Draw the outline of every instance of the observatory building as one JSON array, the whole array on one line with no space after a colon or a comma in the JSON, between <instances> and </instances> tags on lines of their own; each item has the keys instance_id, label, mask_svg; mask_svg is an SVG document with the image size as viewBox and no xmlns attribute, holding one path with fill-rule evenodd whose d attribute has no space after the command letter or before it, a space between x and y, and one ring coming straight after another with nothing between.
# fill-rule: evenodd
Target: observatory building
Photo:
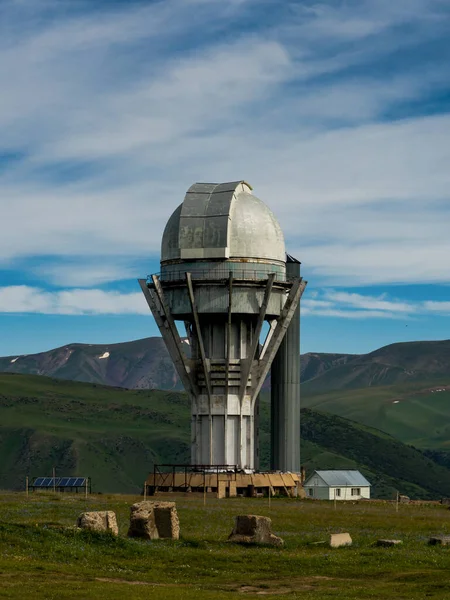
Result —
<instances>
[{"instance_id":1,"label":"observatory building","mask_svg":"<svg viewBox=\"0 0 450 600\"><path fill-rule=\"evenodd\" d=\"M272 407L271 469L300 473L300 423L299 302L306 284L300 276L300 263L286 253L283 231L271 210L253 194L251 186L243 181L222 184L196 183L189 188L182 203L169 218L162 239L160 273L139 282L186 391L191 399L191 465L250 473L259 470L258 441L258 395L271 368ZM177 321L185 326L187 343L179 335Z\"/></svg>"}]
</instances>

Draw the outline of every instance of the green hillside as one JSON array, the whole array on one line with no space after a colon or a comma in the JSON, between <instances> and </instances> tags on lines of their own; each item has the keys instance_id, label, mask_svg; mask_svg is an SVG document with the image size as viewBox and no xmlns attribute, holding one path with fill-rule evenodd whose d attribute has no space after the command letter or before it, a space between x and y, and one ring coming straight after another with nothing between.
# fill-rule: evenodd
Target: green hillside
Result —
<instances>
[{"instance_id":1,"label":"green hillside","mask_svg":"<svg viewBox=\"0 0 450 600\"><path fill-rule=\"evenodd\" d=\"M25 476L50 474L54 465L60 475L78 474L91 476L96 491L121 491L138 492L153 463L174 462L189 463L190 414L187 397L183 393L148 390L129 390L32 376L0 374L0 488L18 488L23 487ZM450 470L435 463L420 452L401 443L381 432L335 416L309 410L302 410L302 457L308 473L317 468L359 468L374 485L375 496L390 497L397 489L414 497L435 498L450 494ZM269 405L264 399L261 403L261 468L269 468Z\"/></svg>"},{"instance_id":2,"label":"green hillside","mask_svg":"<svg viewBox=\"0 0 450 600\"><path fill-rule=\"evenodd\" d=\"M336 390L358 389L407 383L429 381L433 383L445 378L450 379L450 340L435 341L407 342L388 345L368 354L346 358L338 362L331 363L328 368L307 380L303 378L302 390L307 394L321 394Z\"/></svg>"},{"instance_id":3,"label":"green hillside","mask_svg":"<svg viewBox=\"0 0 450 600\"><path fill-rule=\"evenodd\" d=\"M38 475L51 473L52 467L56 465L60 473L91 475L97 490L104 491L139 491L151 465L155 462L187 462L189 455L189 408L185 394L150 390L138 391L24 375L0 374L0 452L1 460L0 487L17 487L22 485L26 474Z\"/></svg>"},{"instance_id":4,"label":"green hillside","mask_svg":"<svg viewBox=\"0 0 450 600\"><path fill-rule=\"evenodd\" d=\"M405 443L422 448L450 448L450 378L443 380L399 384L388 386L378 386L352 390L336 390L321 394L311 393L306 383L302 388L302 405L341 416L384 431Z\"/></svg>"},{"instance_id":5,"label":"green hillside","mask_svg":"<svg viewBox=\"0 0 450 600\"><path fill-rule=\"evenodd\" d=\"M371 483L374 497L393 498L396 490L411 497L425 499L440 498L450 494L450 470L438 464L413 447L409 446L382 432L330 414L303 409L301 432L304 441L302 459L309 471L318 468L340 468L359 469Z\"/></svg>"}]
</instances>

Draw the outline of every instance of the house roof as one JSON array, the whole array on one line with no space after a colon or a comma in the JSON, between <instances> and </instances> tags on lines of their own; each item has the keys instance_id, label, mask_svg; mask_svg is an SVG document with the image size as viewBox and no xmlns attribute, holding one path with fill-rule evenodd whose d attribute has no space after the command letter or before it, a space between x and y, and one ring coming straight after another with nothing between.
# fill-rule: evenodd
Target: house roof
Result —
<instances>
[{"instance_id":1,"label":"house roof","mask_svg":"<svg viewBox=\"0 0 450 600\"><path fill-rule=\"evenodd\" d=\"M329 486L339 486L343 487L350 486L363 486L361 487L372 486L363 475L358 470L321 470L313 472L316 474ZM312 475L308 480L311 479Z\"/></svg>"}]
</instances>

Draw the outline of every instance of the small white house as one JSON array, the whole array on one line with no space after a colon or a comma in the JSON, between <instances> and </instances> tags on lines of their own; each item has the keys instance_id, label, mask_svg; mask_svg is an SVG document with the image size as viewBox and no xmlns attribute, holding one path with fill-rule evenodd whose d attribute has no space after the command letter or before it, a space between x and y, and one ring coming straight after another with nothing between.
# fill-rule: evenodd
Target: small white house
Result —
<instances>
[{"instance_id":1,"label":"small white house","mask_svg":"<svg viewBox=\"0 0 450 600\"><path fill-rule=\"evenodd\" d=\"M304 482L304 487L307 497L326 500L357 500L363 498L369 499L371 485L363 475L358 470L325 470L321 471L316 471Z\"/></svg>"}]
</instances>

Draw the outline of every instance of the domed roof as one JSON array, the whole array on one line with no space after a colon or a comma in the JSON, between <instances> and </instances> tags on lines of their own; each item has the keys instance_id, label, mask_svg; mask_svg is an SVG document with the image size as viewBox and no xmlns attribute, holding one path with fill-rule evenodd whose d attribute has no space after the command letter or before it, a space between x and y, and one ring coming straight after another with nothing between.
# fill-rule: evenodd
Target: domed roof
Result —
<instances>
[{"instance_id":1,"label":"domed roof","mask_svg":"<svg viewBox=\"0 0 450 600\"><path fill-rule=\"evenodd\" d=\"M285 263L285 246L283 233L277 220L269 208L253 194L250 185L243 181L218 184L210 183L196 183L189 188L182 203L174 212L167 223L163 236L161 251L161 262L179 259L184 260L207 259L260 259Z\"/></svg>"}]
</instances>

